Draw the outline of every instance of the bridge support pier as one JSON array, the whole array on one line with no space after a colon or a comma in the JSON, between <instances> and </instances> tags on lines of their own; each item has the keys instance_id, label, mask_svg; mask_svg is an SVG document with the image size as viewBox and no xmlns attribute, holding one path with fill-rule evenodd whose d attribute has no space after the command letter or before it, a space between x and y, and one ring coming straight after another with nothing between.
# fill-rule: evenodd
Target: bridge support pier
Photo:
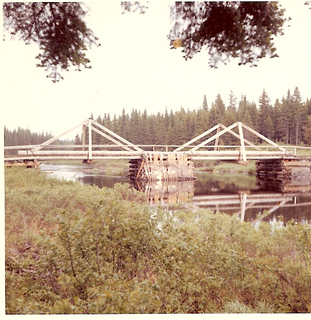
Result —
<instances>
[{"instance_id":1,"label":"bridge support pier","mask_svg":"<svg viewBox=\"0 0 311 320\"><path fill-rule=\"evenodd\" d=\"M130 160L130 170L129 175L131 179L141 180L146 181L184 181L195 180L195 176L193 162L189 159L187 155L182 153L170 153L166 154L153 152L145 154L139 159Z\"/></svg>"},{"instance_id":2,"label":"bridge support pier","mask_svg":"<svg viewBox=\"0 0 311 320\"><path fill-rule=\"evenodd\" d=\"M298 159L269 159L261 160L256 162L256 168L257 184L265 189L269 189L285 191L284 186L286 186L286 190L292 191L298 188L299 190L302 187L309 189L311 188L311 160L303 160L296 158Z\"/></svg>"}]
</instances>

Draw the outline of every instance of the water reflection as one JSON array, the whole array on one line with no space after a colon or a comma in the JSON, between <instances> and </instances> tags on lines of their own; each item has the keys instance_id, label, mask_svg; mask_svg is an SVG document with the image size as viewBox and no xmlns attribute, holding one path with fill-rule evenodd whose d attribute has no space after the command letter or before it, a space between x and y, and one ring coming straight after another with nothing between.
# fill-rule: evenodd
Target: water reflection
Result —
<instances>
[{"instance_id":1,"label":"water reflection","mask_svg":"<svg viewBox=\"0 0 311 320\"><path fill-rule=\"evenodd\" d=\"M285 223L292 219L304 223L309 223L311 220L311 190L310 179L305 184L296 185L288 181L284 183L277 182L277 186L274 190L271 186L268 190L263 186L263 182L259 183L254 177L249 187L233 188L232 182L228 180L228 184L224 184L221 178L215 176L205 180L210 182L205 184L205 192L204 194L202 183L195 181L145 183L144 184L137 182L135 188L147 194L148 205L161 205L170 210L175 203L191 204L193 211L204 208L217 212L223 212L232 215L237 213L242 221L251 221L255 222L273 220L281 220ZM197 191L197 182L200 187Z\"/></svg>"},{"instance_id":2,"label":"water reflection","mask_svg":"<svg viewBox=\"0 0 311 320\"><path fill-rule=\"evenodd\" d=\"M138 190L145 193L149 205L163 205L184 204L190 201L191 198L193 198L195 188L194 187L195 181L158 181L150 182L132 181L133 186Z\"/></svg>"},{"instance_id":3,"label":"water reflection","mask_svg":"<svg viewBox=\"0 0 311 320\"><path fill-rule=\"evenodd\" d=\"M204 208L214 211L223 212L232 215L237 212L241 220L257 222L261 220L266 221L282 220L286 222L293 219L302 223L311 223L311 180L310 176L301 177L292 181L284 181L273 179L259 180L255 176L241 175L227 175L221 174L215 175L208 173L197 174L197 181L138 183L132 182L134 187L138 190L145 193L148 202L150 206L161 205L169 209L176 204L182 204L191 205L194 211ZM85 167L53 165L55 166L43 166L41 169L61 178L72 180L77 180L84 184L96 185L99 187L113 187L115 183L128 183L127 175L106 175L98 173L93 173L83 169Z\"/></svg>"}]
</instances>

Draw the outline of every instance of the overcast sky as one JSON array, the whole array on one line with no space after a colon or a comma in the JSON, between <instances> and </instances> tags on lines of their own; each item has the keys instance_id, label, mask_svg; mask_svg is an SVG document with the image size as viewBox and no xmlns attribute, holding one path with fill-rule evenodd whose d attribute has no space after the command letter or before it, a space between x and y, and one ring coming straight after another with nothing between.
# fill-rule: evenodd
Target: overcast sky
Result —
<instances>
[{"instance_id":1,"label":"overcast sky","mask_svg":"<svg viewBox=\"0 0 311 320\"><path fill-rule=\"evenodd\" d=\"M310 76L311 72L311 11L304 4L304 0L280 1L286 9L286 14L292 18L290 28L285 28L285 35L276 39L277 52L281 58L266 58L260 61L257 68L237 65L237 60L225 65L220 65L218 69L211 69L208 65L208 53L204 50L189 61L183 61L181 50L170 50L167 35L170 29L169 1L151 1L146 14L130 13L123 14L118 1L109 1L86 2L90 10L87 17L88 25L99 38L102 47L94 47L86 53L92 64L92 70L84 69L80 72L72 71L63 73L65 79L56 84L47 79L44 70L35 66L37 62L35 58L39 51L36 44L28 46L18 41L7 41L3 42L2 57L3 68L2 77L1 110L3 123L11 130L18 127L27 128L34 132L52 132L55 136L87 119L92 113L95 118L109 112L111 116L121 114L123 107L128 114L135 108L141 110L147 109L148 113L164 112L166 107L175 111L182 107L192 110L198 108L202 105L204 93L207 97L209 108L219 92L226 105L231 90L239 100L242 94L246 95L248 100L258 103L258 99L264 88L273 103L286 95L289 88L292 92L297 85L303 99L311 98Z\"/></svg>"}]
</instances>

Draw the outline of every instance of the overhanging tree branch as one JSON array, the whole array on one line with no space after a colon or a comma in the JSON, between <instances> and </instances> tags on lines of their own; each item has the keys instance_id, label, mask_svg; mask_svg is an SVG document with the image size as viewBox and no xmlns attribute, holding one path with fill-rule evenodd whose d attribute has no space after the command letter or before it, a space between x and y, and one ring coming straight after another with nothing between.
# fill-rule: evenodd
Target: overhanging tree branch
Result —
<instances>
[{"instance_id":1,"label":"overhanging tree branch","mask_svg":"<svg viewBox=\"0 0 311 320\"><path fill-rule=\"evenodd\" d=\"M86 68L91 68L90 61L85 54L86 48L97 44L97 40L92 30L87 27L83 19L86 14L86 10L83 3L73 2L36 2L30 3L26 2L18 3L3 3L4 23L4 30L10 33L13 38L18 37L27 44L34 42L39 44L40 52L36 57L39 61L36 67L44 67L49 73L47 77L51 77L53 82L57 82L63 78L60 71L67 70L71 66L76 66L80 72L82 65Z\"/></svg>"}]
</instances>

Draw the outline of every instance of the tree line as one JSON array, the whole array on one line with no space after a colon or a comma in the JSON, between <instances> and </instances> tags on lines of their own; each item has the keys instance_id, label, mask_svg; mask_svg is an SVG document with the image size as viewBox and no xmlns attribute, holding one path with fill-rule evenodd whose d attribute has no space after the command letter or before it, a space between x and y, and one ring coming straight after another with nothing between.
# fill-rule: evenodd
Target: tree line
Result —
<instances>
[{"instance_id":1,"label":"tree line","mask_svg":"<svg viewBox=\"0 0 311 320\"><path fill-rule=\"evenodd\" d=\"M45 132L47 133L41 132L43 133L37 133L33 132L29 129L24 129L20 127L17 127L19 128L13 130L9 130L5 125L4 127L4 146L26 145L34 145L39 144L47 140L52 138L54 136L50 133Z\"/></svg>"},{"instance_id":2,"label":"tree line","mask_svg":"<svg viewBox=\"0 0 311 320\"><path fill-rule=\"evenodd\" d=\"M132 109L131 113L126 113L124 108L120 116L105 113L97 118L97 122L135 144L142 145L180 145L188 141L220 123L227 126L240 121L273 141L295 145L311 145L311 99L303 101L297 86L292 93L288 89L286 97L278 98L273 105L265 89L260 96L257 104L248 100L245 94L238 100L231 90L226 105L219 93L209 108L205 94L202 104L199 108L192 110L181 108L174 112L166 108L165 113L148 114L147 109L143 110ZM52 133L35 133L27 129L17 128L12 131L4 126L4 146L19 145L39 144L53 137ZM93 144L107 144L112 143L97 133L93 132ZM226 145L233 144L237 139L228 134L223 136L220 142ZM246 138L253 142L260 142L255 136L245 132ZM73 143L82 144L82 136L77 134Z\"/></svg>"},{"instance_id":3,"label":"tree line","mask_svg":"<svg viewBox=\"0 0 311 320\"><path fill-rule=\"evenodd\" d=\"M124 108L121 115L112 117L108 112L97 118L97 122L135 144L142 145L181 145L216 125L220 123L227 126L239 121L245 124L273 141L295 145L311 145L311 99L303 101L297 86L292 93L288 89L286 97L278 98L273 105L265 89L260 96L257 104L248 100L246 95L242 95L239 102L231 90L227 106L219 93L209 108L205 94L202 105L197 109L192 110L181 108L174 112L166 109L164 113L148 114L147 110L141 111L133 108L129 115ZM93 133L93 144L108 144L108 140L97 133ZM224 135L220 142L229 145L236 140L232 135ZM247 139L259 143L258 138L251 134ZM81 138L78 134L75 140L75 144L81 144Z\"/></svg>"}]
</instances>

